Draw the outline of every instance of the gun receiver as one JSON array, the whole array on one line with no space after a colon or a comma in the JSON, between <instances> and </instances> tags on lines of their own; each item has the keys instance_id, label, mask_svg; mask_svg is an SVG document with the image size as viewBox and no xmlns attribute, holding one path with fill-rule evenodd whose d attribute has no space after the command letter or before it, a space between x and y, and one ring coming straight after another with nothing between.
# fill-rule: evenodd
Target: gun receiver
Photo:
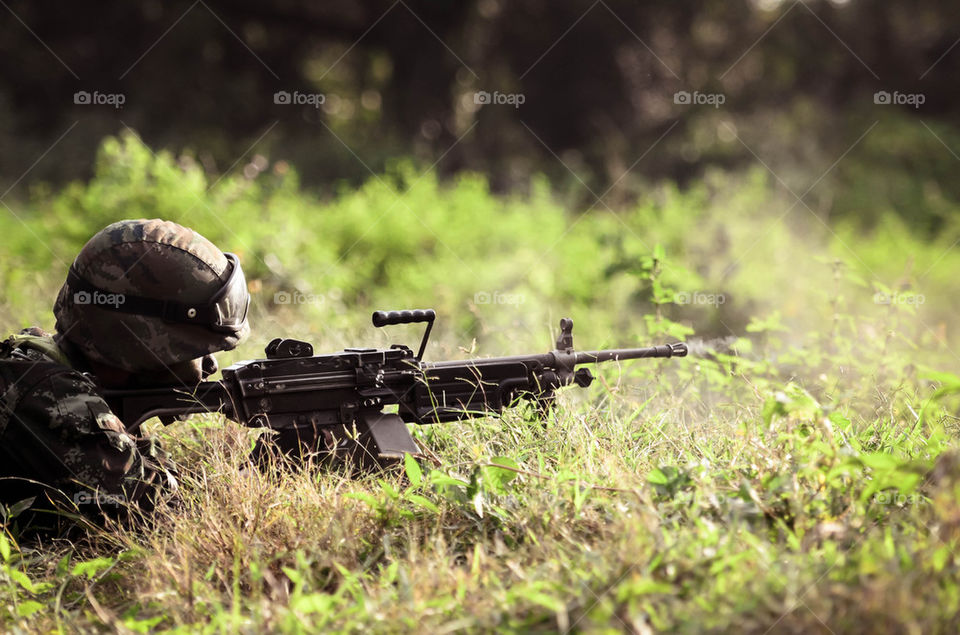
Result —
<instances>
[{"instance_id":1,"label":"gun receiver","mask_svg":"<svg viewBox=\"0 0 960 635\"><path fill-rule=\"evenodd\" d=\"M687 354L686 344L678 343L642 348L576 352L573 348L571 318L562 319L555 349L549 353L472 360L427 362L421 361L435 317L434 310L373 313L374 327L422 322L427 324L417 355L407 346L394 344L389 349L349 348L333 354L314 355L310 343L277 338L266 347L266 358L239 362L223 369L221 382L204 381L194 387L102 391L106 400L131 433L150 417L159 416L164 424L191 413L218 412L244 425L268 427L276 432L276 445L288 453L311 453L351 445L381 463L420 452L404 424L431 424L495 414L525 398L549 409L556 390L567 385L589 386L594 378L586 364L635 359L682 357ZM396 412L383 412L388 406Z\"/></svg>"}]
</instances>

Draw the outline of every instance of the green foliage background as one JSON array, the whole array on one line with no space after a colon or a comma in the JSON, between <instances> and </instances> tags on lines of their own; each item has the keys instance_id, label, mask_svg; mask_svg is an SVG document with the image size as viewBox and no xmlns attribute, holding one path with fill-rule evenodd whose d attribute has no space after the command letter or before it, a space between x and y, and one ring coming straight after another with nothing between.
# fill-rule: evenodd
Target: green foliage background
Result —
<instances>
[{"instance_id":1,"label":"green foliage background","mask_svg":"<svg viewBox=\"0 0 960 635\"><path fill-rule=\"evenodd\" d=\"M867 209L870 225L848 221L828 224L760 172L710 174L693 188L660 187L623 209L565 209L542 180L531 183L527 196L493 196L482 177L466 173L444 184L408 161L325 200L303 193L291 168L279 162L253 178L228 175L212 183L189 156L155 155L132 135L104 141L93 180L54 191L36 187L28 203L0 218L1 324L9 331L31 324L53 327L49 309L70 260L92 233L118 218L160 217L187 224L242 259L253 296L253 338L220 362L261 355L263 344L278 335L311 339L320 350L417 338L416 329L378 332L368 322L371 309L435 307L440 317L429 358L547 351L560 316L574 317L577 347L627 346L679 337L691 343L688 359L610 366L588 391L563 393L560 407L542 427L519 408L496 418L416 430L431 460L356 480L323 469L263 472L243 470L249 433L211 416L156 431L183 465L180 499L142 527L109 526L78 542L21 543L14 509L0 539L0 598L7 626L33 630L166 629L183 632L350 630L715 630L774 631L953 630L960 607L960 456L956 451L958 400L955 276L960 254L950 243L958 228L947 214L941 238L921 238L892 211ZM281 292L305 302L279 303Z\"/></svg>"}]
</instances>

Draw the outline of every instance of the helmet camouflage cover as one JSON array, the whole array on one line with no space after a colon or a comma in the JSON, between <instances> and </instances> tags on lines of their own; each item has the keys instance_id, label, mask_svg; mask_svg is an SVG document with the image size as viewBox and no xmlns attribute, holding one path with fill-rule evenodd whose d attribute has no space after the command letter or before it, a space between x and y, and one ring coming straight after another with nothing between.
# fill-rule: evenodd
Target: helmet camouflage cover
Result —
<instances>
[{"instance_id":1,"label":"helmet camouflage cover","mask_svg":"<svg viewBox=\"0 0 960 635\"><path fill-rule=\"evenodd\" d=\"M249 296L239 262L233 254L224 254L211 242L193 230L169 221L140 219L115 222L94 235L79 253L59 294L54 307L58 340L65 339L75 345L88 359L133 372L153 372L218 351L232 349L250 332L246 318Z\"/></svg>"}]
</instances>

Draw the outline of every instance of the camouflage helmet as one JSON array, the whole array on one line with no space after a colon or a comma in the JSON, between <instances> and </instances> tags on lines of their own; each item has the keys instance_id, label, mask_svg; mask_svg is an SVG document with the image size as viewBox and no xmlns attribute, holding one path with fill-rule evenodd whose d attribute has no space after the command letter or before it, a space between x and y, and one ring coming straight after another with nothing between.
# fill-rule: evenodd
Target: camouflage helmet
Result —
<instances>
[{"instance_id":1,"label":"camouflage helmet","mask_svg":"<svg viewBox=\"0 0 960 635\"><path fill-rule=\"evenodd\" d=\"M223 253L207 239L190 229L169 221L140 219L119 221L108 226L93 236L82 249L72 265L54 306L58 341L64 339L75 345L88 359L132 372L153 372L218 351L232 349L250 332L246 317L250 299L237 256Z\"/></svg>"}]
</instances>

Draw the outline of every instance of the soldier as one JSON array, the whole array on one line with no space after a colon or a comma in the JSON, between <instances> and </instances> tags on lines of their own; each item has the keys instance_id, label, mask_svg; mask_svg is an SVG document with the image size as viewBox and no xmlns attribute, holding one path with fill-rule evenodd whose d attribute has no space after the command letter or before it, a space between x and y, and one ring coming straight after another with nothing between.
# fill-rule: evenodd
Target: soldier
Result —
<instances>
[{"instance_id":1,"label":"soldier","mask_svg":"<svg viewBox=\"0 0 960 635\"><path fill-rule=\"evenodd\" d=\"M238 257L224 252L196 232L172 222L156 219L118 221L95 234L79 253L55 302L56 332L52 336L33 326L0 343L0 502L7 506L32 499L33 509L48 509L57 504L93 517L109 508L150 507L154 492L165 483L176 484L152 440L130 435L99 393L99 389L171 385L191 386L218 370L212 352L233 349L250 332L246 316L250 300Z\"/></svg>"}]
</instances>

